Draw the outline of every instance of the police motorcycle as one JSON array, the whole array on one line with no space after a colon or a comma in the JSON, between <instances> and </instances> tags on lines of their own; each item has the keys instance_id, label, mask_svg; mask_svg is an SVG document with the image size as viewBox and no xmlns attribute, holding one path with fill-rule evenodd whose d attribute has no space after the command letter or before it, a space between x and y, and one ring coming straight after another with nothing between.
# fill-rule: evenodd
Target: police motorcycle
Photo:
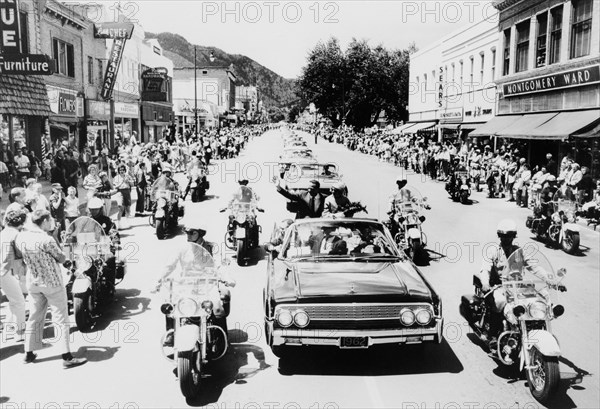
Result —
<instances>
[{"instance_id":1,"label":"police motorcycle","mask_svg":"<svg viewBox=\"0 0 600 409\"><path fill-rule=\"evenodd\" d=\"M69 279L67 283L67 292L69 300L71 301L76 324L81 332L87 331L92 327L94 319L98 316L100 312L112 299L115 293L115 288L124 278L126 271L125 261L119 260L119 241L116 233L109 236L98 222L86 216L75 219L62 235L63 248L67 257L64 266L69 271Z\"/></svg>"},{"instance_id":2,"label":"police motorcycle","mask_svg":"<svg viewBox=\"0 0 600 409\"><path fill-rule=\"evenodd\" d=\"M526 226L535 234L537 239L541 241L545 241L556 248L561 247L563 251L569 254L576 254L580 245L580 227L577 223L578 209L578 205L572 192L568 189L565 193L560 190L554 193L552 202L547 205L552 206L552 213L544 213L542 206L538 205L534 206L534 214L526 219Z\"/></svg>"},{"instance_id":3,"label":"police motorcycle","mask_svg":"<svg viewBox=\"0 0 600 409\"><path fill-rule=\"evenodd\" d=\"M228 249L236 251L237 259L237 263L240 267L248 263L248 252L259 246L259 235L262 230L261 226L257 223L257 211L262 213L264 210L258 207L256 201L242 202L238 200L233 200L231 204L226 208L220 210L221 214L229 208L230 212L227 229L225 236L225 244Z\"/></svg>"},{"instance_id":4,"label":"police motorcycle","mask_svg":"<svg viewBox=\"0 0 600 409\"><path fill-rule=\"evenodd\" d=\"M453 201L459 201L463 204L469 203L469 197L471 194L471 190L469 186L469 176L468 171L464 170L456 170L453 174L452 178L446 185L446 190L450 195Z\"/></svg>"},{"instance_id":5,"label":"police motorcycle","mask_svg":"<svg viewBox=\"0 0 600 409\"><path fill-rule=\"evenodd\" d=\"M188 184L184 195L182 199L185 200L188 192L191 192L191 199L193 203L200 202L205 195L207 190L210 188L210 184L207 178L206 169L202 168L195 168L190 171L188 175Z\"/></svg>"},{"instance_id":6,"label":"police motorcycle","mask_svg":"<svg viewBox=\"0 0 600 409\"><path fill-rule=\"evenodd\" d=\"M235 283L219 279L219 267L216 266L212 256L205 248L195 243L188 242L180 251L179 257L194 261L182 263L182 270L177 278L166 278L162 280L160 290L165 299L160 311L175 323L173 329L167 330L161 340L164 357L175 364L181 392L187 398L195 398L202 393L203 380L211 376L212 366L226 354L229 346L226 319L230 311L230 297L220 295L219 286L235 287ZM173 345L166 344L164 340L170 335L173 339Z\"/></svg>"},{"instance_id":7,"label":"police motorcycle","mask_svg":"<svg viewBox=\"0 0 600 409\"><path fill-rule=\"evenodd\" d=\"M402 200L392 199L392 210L388 213L390 217L388 223L388 227L394 238L399 248L404 250L409 257L415 262L420 253L427 246L427 236L422 230L422 223L427 219L423 214L426 209L430 209L430 206L426 203L427 198L421 196L417 190L409 187L404 187L411 192L411 197L407 200Z\"/></svg>"},{"instance_id":8,"label":"police motorcycle","mask_svg":"<svg viewBox=\"0 0 600 409\"><path fill-rule=\"evenodd\" d=\"M179 216L181 216L183 212L183 204L179 203L180 199L180 191L176 188L174 189L160 189L153 192L151 196L152 206L152 213L149 218L149 222L151 226L155 227L156 231L156 235L159 240L163 240L167 238L168 234L177 228Z\"/></svg>"},{"instance_id":9,"label":"police motorcycle","mask_svg":"<svg viewBox=\"0 0 600 409\"><path fill-rule=\"evenodd\" d=\"M551 321L563 315L565 309L558 301L558 293L566 291L566 287L560 282L566 274L566 270L562 268L555 272L546 257L533 247L529 249L518 249L509 257L501 279L501 283L491 288L489 292L483 294L480 278L474 275L475 294L461 296L460 312L481 340L487 340L495 335L489 333L490 327L491 301L487 298L501 287L506 299L506 305L503 311L503 328L497 339L497 346L492 356L495 360L520 372L524 370L530 391L534 398L543 404L548 403L556 391L560 378L558 358L562 355L556 337L552 334Z\"/></svg>"}]
</instances>

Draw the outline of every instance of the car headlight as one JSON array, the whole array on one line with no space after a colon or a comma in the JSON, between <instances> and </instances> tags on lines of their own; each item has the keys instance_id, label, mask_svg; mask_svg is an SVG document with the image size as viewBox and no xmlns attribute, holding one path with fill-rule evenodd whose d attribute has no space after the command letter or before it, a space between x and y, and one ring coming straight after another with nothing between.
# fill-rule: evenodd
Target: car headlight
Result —
<instances>
[{"instance_id":1,"label":"car headlight","mask_svg":"<svg viewBox=\"0 0 600 409\"><path fill-rule=\"evenodd\" d=\"M547 304L541 301L536 301L529 304L528 308L528 312L531 317L538 320L541 320L546 318L547 310Z\"/></svg>"},{"instance_id":2,"label":"car headlight","mask_svg":"<svg viewBox=\"0 0 600 409\"><path fill-rule=\"evenodd\" d=\"M188 316L194 316L196 313L198 305L197 305L196 301L190 298L183 298L181 299L180 299L177 305L178 311L179 311L181 315Z\"/></svg>"},{"instance_id":3,"label":"car headlight","mask_svg":"<svg viewBox=\"0 0 600 409\"><path fill-rule=\"evenodd\" d=\"M400 320L403 325L408 326L414 324L416 318L414 313L411 309L407 308L405 308L401 310L400 315Z\"/></svg>"},{"instance_id":4,"label":"car headlight","mask_svg":"<svg viewBox=\"0 0 600 409\"><path fill-rule=\"evenodd\" d=\"M293 318L291 313L287 310L280 310L277 315L277 321L280 326L286 328L292 325L293 321Z\"/></svg>"},{"instance_id":5,"label":"car headlight","mask_svg":"<svg viewBox=\"0 0 600 409\"><path fill-rule=\"evenodd\" d=\"M429 324L432 318L432 313L427 309L418 309L416 312L415 317L416 315L416 321L421 325L425 325Z\"/></svg>"},{"instance_id":6,"label":"car headlight","mask_svg":"<svg viewBox=\"0 0 600 409\"><path fill-rule=\"evenodd\" d=\"M309 324L310 320L309 316L306 312L302 310L297 310L294 314L293 320L295 325L299 327L299 328L303 328L307 326Z\"/></svg>"}]
</instances>

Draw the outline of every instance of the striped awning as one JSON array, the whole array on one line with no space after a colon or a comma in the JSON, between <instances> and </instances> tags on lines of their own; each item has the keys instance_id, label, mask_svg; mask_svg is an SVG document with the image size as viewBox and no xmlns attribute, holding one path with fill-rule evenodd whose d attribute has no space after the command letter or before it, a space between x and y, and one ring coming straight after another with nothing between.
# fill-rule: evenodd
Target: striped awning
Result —
<instances>
[{"instance_id":1,"label":"striped awning","mask_svg":"<svg viewBox=\"0 0 600 409\"><path fill-rule=\"evenodd\" d=\"M0 75L0 114L16 115L23 116L49 116L53 114L50 108L46 85L43 79L37 76L15 75Z\"/></svg>"}]
</instances>

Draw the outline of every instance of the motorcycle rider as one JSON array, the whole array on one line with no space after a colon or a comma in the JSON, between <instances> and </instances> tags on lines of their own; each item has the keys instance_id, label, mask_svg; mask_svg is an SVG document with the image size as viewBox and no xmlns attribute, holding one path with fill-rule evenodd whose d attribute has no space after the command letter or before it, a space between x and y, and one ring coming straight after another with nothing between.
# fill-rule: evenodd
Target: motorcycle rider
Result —
<instances>
[{"instance_id":1,"label":"motorcycle rider","mask_svg":"<svg viewBox=\"0 0 600 409\"><path fill-rule=\"evenodd\" d=\"M484 259L481 269L478 274L482 286L481 289L484 294L489 293L492 288L498 285L502 284L502 277L507 275L505 269L508 268L507 262L509 258L513 253L522 248L512 243L517 234L517 227L514 221L509 219L505 219L500 221L497 227L497 232L500 242L492 257ZM486 302L491 311L489 323L490 327L488 343L489 350L495 350L497 346L497 337L502 332L503 326L503 312L507 302L503 287L497 287L486 298ZM532 267L532 273L550 284L555 285L554 278L549 276L549 273L537 267ZM523 262L527 265L526 255L527 254L523 253ZM560 286L561 291L565 289L564 286Z\"/></svg>"},{"instance_id":2,"label":"motorcycle rider","mask_svg":"<svg viewBox=\"0 0 600 409\"><path fill-rule=\"evenodd\" d=\"M117 263L115 253L115 246L120 246L120 236L115 224L112 219L104 214L103 200L94 197L88 201L88 208L91 218L97 222L101 226L105 233L111 240L111 253L113 254L106 259L105 274L114 288L115 283L115 278L122 278L121 270L117 271L117 269L125 269L121 261L118 266Z\"/></svg>"},{"instance_id":3,"label":"motorcycle rider","mask_svg":"<svg viewBox=\"0 0 600 409\"><path fill-rule=\"evenodd\" d=\"M201 160L199 156L193 156L192 161L188 169L188 176L187 176L189 180L185 191L183 197L184 201L191 189L192 184L197 181L198 184L202 183L202 179L205 174L206 169Z\"/></svg>"},{"instance_id":4,"label":"motorcycle rider","mask_svg":"<svg viewBox=\"0 0 600 409\"><path fill-rule=\"evenodd\" d=\"M220 269L220 259L214 256L211 260L198 260L194 245L188 245L168 261L160 277L157 281L153 292L157 292L161 287L165 279L171 275L180 266L179 273L191 270L196 270L200 267L212 267L217 268L217 277L224 282L227 287L234 287L237 283L229 277L226 271ZM219 286L213 289L210 294L210 300L214 303L213 312L217 318L216 325L220 326L227 334L226 316L229 314L231 294L228 288L222 288ZM219 250L214 244L209 242L204 239L207 231L198 218L189 218L185 223L185 230L188 243L194 243L201 246L212 256L214 252ZM164 347L174 347L174 333L173 331L175 322L173 317L165 316L167 335L163 344ZM214 277L214 273L210 272L208 277Z\"/></svg>"},{"instance_id":5,"label":"motorcycle rider","mask_svg":"<svg viewBox=\"0 0 600 409\"><path fill-rule=\"evenodd\" d=\"M258 195L254 191L251 187L248 186L249 181L247 179L238 180L239 187L235 191L229 203L230 206L236 201L243 203L247 203L258 202L260 199Z\"/></svg>"},{"instance_id":6,"label":"motorcycle rider","mask_svg":"<svg viewBox=\"0 0 600 409\"><path fill-rule=\"evenodd\" d=\"M178 192L178 184L172 178L172 169L171 165L167 163L162 163L162 174L155 180L150 189L150 196L153 201L157 201L155 196L156 192L161 190ZM173 201L174 212L175 216L179 214L178 201Z\"/></svg>"}]
</instances>

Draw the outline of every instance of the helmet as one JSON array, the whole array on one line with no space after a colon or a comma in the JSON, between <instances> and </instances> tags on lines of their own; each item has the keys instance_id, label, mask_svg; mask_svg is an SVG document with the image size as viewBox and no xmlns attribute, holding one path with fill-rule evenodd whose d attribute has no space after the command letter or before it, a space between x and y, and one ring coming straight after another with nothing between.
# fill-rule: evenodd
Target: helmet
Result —
<instances>
[{"instance_id":1,"label":"helmet","mask_svg":"<svg viewBox=\"0 0 600 409\"><path fill-rule=\"evenodd\" d=\"M514 221L510 219L505 219L501 221L500 221L497 227L497 233L499 236L502 235L511 235L516 238L517 231L517 227Z\"/></svg>"},{"instance_id":2,"label":"helmet","mask_svg":"<svg viewBox=\"0 0 600 409\"><path fill-rule=\"evenodd\" d=\"M104 204L102 200L100 198L94 197L88 201L88 209L90 210L94 210L102 208Z\"/></svg>"},{"instance_id":3,"label":"helmet","mask_svg":"<svg viewBox=\"0 0 600 409\"><path fill-rule=\"evenodd\" d=\"M346 185L342 182L337 182L332 186L332 190L336 190L343 191L346 189Z\"/></svg>"},{"instance_id":4,"label":"helmet","mask_svg":"<svg viewBox=\"0 0 600 409\"><path fill-rule=\"evenodd\" d=\"M171 172L172 174L172 168L170 164L166 163L162 164L162 172Z\"/></svg>"}]
</instances>

